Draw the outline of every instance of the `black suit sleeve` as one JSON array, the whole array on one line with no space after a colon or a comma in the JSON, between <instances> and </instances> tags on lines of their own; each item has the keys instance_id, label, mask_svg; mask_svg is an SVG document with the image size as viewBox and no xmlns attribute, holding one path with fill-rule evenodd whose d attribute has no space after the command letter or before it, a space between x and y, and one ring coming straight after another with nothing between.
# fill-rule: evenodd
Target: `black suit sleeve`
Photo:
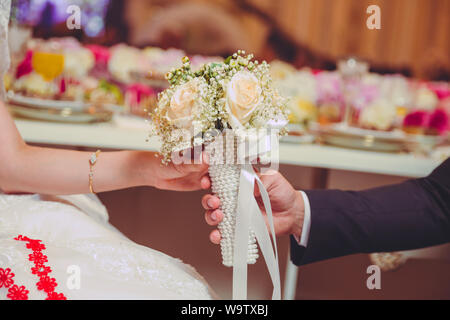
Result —
<instances>
[{"instance_id":1,"label":"black suit sleeve","mask_svg":"<svg viewBox=\"0 0 450 320\"><path fill-rule=\"evenodd\" d=\"M291 258L294 264L301 265L336 257L358 253L386 252L402 250L416 249L450 242L450 157L426 178L410 180L403 183L356 192L352 191L328 190L317 190L305 191L309 199L311 210L311 225L307 248L300 246L291 236Z\"/></svg>"}]
</instances>

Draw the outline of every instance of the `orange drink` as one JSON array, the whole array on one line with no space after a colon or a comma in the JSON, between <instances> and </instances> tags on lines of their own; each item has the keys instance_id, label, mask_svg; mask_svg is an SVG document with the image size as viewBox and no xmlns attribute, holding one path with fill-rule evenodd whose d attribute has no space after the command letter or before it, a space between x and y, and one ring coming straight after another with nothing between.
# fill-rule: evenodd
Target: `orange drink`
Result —
<instances>
[{"instance_id":1,"label":"orange drink","mask_svg":"<svg viewBox=\"0 0 450 320\"><path fill-rule=\"evenodd\" d=\"M63 54L57 53L45 52L39 51L33 52L32 61L32 66L35 71L42 76L45 80L49 82L53 80L57 77L63 72L64 66L64 58Z\"/></svg>"}]
</instances>

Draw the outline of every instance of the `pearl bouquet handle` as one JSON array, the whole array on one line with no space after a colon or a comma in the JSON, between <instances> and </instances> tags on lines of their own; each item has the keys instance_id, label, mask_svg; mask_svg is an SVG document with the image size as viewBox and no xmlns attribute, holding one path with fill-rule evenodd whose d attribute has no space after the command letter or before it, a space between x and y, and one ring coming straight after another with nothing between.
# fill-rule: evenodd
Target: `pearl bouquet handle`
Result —
<instances>
[{"instance_id":1,"label":"pearl bouquet handle","mask_svg":"<svg viewBox=\"0 0 450 320\"><path fill-rule=\"evenodd\" d=\"M238 199L241 169L241 165L237 163L236 158L237 151L236 144L236 136L232 139L228 138L221 139L217 139L209 144L206 148L210 155L210 160L209 173L211 180L213 193L217 195L221 201L221 209L224 216L223 220L218 227L221 234L221 239L220 243L223 265L233 267L234 241L237 203ZM253 231L249 230L248 248L247 255L247 264L254 264L259 256L255 235Z\"/></svg>"}]
</instances>

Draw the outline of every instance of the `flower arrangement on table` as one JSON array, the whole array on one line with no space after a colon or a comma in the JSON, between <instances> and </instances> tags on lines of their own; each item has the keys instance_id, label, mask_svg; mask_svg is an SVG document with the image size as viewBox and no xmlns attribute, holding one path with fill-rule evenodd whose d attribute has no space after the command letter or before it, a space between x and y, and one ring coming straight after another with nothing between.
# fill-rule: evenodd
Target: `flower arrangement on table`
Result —
<instances>
[{"instance_id":1,"label":"flower arrangement on table","mask_svg":"<svg viewBox=\"0 0 450 320\"><path fill-rule=\"evenodd\" d=\"M442 135L446 133L450 128L450 121L449 116L444 109L437 108L433 111L421 110L416 110L411 112L404 118L403 125L403 130L407 133L413 134L430 135Z\"/></svg>"},{"instance_id":2,"label":"flower arrangement on table","mask_svg":"<svg viewBox=\"0 0 450 320\"><path fill-rule=\"evenodd\" d=\"M269 65L264 61L260 63L253 59L253 55L245 55L245 51L239 51L222 62L211 62L194 71L188 58L184 56L182 66L169 72L166 76L171 86L159 94L157 107L152 114L154 126L153 131L162 141L161 153L165 163L172 161L182 150L205 147L210 154L209 170L213 190L221 199L224 218L219 227L222 235L221 246L223 264L243 271L245 265L255 263L258 256L257 239L259 243L266 261L277 260L277 255L267 248L272 245L259 208L253 195L254 185L257 184L265 201L266 212L271 216L270 203L264 188L250 161L276 151L271 149L273 140L268 143L267 129L275 128L277 139L280 134L285 133L284 126L287 122L288 115L287 102L273 86L269 71ZM246 293L246 282L241 274L233 278L234 297L244 297ZM274 282L274 297L279 297L279 280L278 263L272 263L269 268ZM249 154L239 154L243 147Z\"/></svg>"},{"instance_id":3,"label":"flower arrangement on table","mask_svg":"<svg viewBox=\"0 0 450 320\"><path fill-rule=\"evenodd\" d=\"M93 105L98 107L107 106L123 107L124 112L140 116L147 117L147 110L151 110L156 105L156 92L150 87L144 84L132 82L126 83L115 80L114 75L109 72L108 65L113 66L112 71L122 71L117 59L125 55L121 52L128 52L124 46L117 46L112 49L96 45L83 45L74 39L70 38L39 40L30 40L22 61L8 75L7 89L12 91L19 96L42 99L51 101L58 100L83 102L86 106ZM38 50L40 46L60 48L61 55L63 59L63 67L60 75L51 80L46 79L36 71L37 67L41 69L45 68L32 59ZM132 59L135 66L142 60ZM112 54L116 60L111 61ZM51 64L54 61L46 61ZM134 52L139 50L134 48Z\"/></svg>"},{"instance_id":4,"label":"flower arrangement on table","mask_svg":"<svg viewBox=\"0 0 450 320\"><path fill-rule=\"evenodd\" d=\"M75 101L98 105L112 104L122 106L124 112L144 116L155 107L156 94L168 85L164 76L171 67L184 73L181 58L185 55L184 51L173 49L166 50L151 47L140 49L121 44L110 48L93 45L84 46L73 38L44 40L31 39L25 47L24 59L9 70L4 79L5 87L21 96L51 100ZM426 136L449 133L449 126L441 125L450 114L449 108L441 105L448 104L450 91L448 82L424 82L409 79L399 75L380 75L370 72L354 83L355 95L348 101L353 107L351 126L366 129L389 132L401 130ZM304 136L316 121L321 125L331 125L343 121L345 105L343 80L341 75L337 72L311 70L306 68L298 70L289 64L272 60L270 70L274 85L282 95L289 98L287 106L290 111L288 131L290 135ZM33 53L39 50L40 45L47 47L58 47L64 61L64 66L61 75L48 82L33 66ZM190 60L190 73L196 77L215 66L227 65L220 57L192 56ZM436 109L446 110L446 114L438 113L430 125L439 127L430 131L425 124L416 125L414 112L421 111L431 114ZM221 112L220 100L213 111ZM403 119L412 113L407 120Z\"/></svg>"},{"instance_id":5,"label":"flower arrangement on table","mask_svg":"<svg viewBox=\"0 0 450 320\"><path fill-rule=\"evenodd\" d=\"M450 101L450 88L448 83L416 83L415 98L410 109L402 120L401 127L404 132L414 135L435 136L445 136L450 130L450 108L446 107Z\"/></svg>"},{"instance_id":6,"label":"flower arrangement on table","mask_svg":"<svg viewBox=\"0 0 450 320\"><path fill-rule=\"evenodd\" d=\"M275 85L281 94L289 98L287 105L290 112L289 117L288 134L291 136L303 136L308 133L310 124L317 121L318 117L317 98L318 85L314 75L310 70L292 71L287 68L287 64L275 61L271 65L271 73L275 79Z\"/></svg>"}]
</instances>

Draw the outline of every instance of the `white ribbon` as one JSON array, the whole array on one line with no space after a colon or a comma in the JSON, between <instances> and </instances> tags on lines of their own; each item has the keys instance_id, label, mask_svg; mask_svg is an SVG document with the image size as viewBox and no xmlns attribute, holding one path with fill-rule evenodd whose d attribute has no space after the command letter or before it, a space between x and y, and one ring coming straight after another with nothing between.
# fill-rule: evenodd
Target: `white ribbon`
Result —
<instances>
[{"instance_id":1,"label":"white ribbon","mask_svg":"<svg viewBox=\"0 0 450 320\"><path fill-rule=\"evenodd\" d=\"M251 228L254 232L269 271L273 286L273 290L272 299L281 300L281 289L277 247L272 213L269 196L261 181L253 168L252 163L244 163L241 169L237 209L236 214L235 239L233 253L233 299L237 299L242 300L247 298L247 257L249 233ZM256 141L247 135L239 143L238 150L245 150L245 143L249 146L248 158L265 155L271 148L267 135L264 136L256 135ZM257 183L268 219L273 241L273 244L271 240L262 214L254 196L254 191L255 181Z\"/></svg>"}]
</instances>

